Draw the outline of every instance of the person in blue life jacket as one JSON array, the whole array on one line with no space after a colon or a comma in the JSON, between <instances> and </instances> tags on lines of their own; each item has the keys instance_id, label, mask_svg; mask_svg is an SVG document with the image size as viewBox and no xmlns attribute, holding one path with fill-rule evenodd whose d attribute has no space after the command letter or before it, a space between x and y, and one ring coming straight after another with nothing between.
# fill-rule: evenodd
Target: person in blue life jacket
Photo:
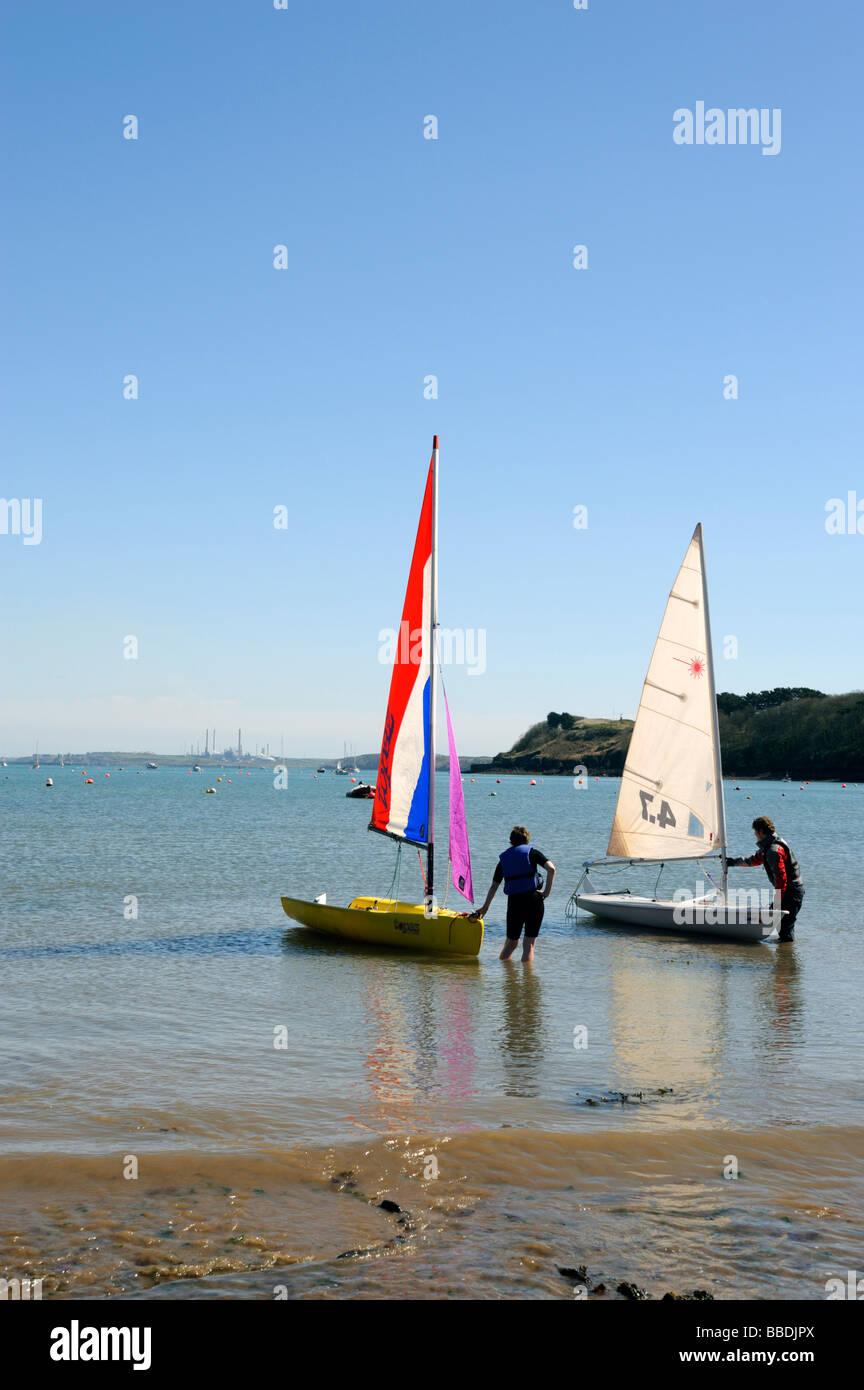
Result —
<instances>
[{"instance_id":1,"label":"person in blue life jacket","mask_svg":"<svg viewBox=\"0 0 864 1390\"><path fill-rule=\"evenodd\" d=\"M530 835L525 826L514 826L510 834L510 847L500 855L484 904L468 916L475 919L485 915L502 881L507 902L506 930L507 939L498 959L509 960L516 948L523 930L525 934L521 962L533 962L535 945L544 916L544 901L550 894L556 870L554 865L543 853L529 845ZM537 870L542 867L546 870L545 889L538 876Z\"/></svg>"}]
</instances>

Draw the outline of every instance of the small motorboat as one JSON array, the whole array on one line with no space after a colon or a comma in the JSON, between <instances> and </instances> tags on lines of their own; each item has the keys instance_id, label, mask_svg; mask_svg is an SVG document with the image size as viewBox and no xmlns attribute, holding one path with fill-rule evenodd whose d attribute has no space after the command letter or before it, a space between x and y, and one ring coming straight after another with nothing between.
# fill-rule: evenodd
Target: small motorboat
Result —
<instances>
[{"instance_id":1,"label":"small motorboat","mask_svg":"<svg viewBox=\"0 0 864 1390\"><path fill-rule=\"evenodd\" d=\"M346 798L353 799L374 799L376 790L375 786L367 784L361 783L346 793Z\"/></svg>"}]
</instances>

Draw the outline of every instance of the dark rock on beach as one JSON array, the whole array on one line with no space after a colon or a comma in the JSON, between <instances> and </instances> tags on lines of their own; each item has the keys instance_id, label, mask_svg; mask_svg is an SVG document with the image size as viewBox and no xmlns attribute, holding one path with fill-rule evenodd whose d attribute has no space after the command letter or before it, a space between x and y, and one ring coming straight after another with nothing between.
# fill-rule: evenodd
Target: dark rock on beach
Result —
<instances>
[{"instance_id":1,"label":"dark rock on beach","mask_svg":"<svg viewBox=\"0 0 864 1390\"><path fill-rule=\"evenodd\" d=\"M623 1281L617 1285L617 1292L627 1299L634 1300L644 1300L647 1296L645 1290L628 1281Z\"/></svg>"}]
</instances>

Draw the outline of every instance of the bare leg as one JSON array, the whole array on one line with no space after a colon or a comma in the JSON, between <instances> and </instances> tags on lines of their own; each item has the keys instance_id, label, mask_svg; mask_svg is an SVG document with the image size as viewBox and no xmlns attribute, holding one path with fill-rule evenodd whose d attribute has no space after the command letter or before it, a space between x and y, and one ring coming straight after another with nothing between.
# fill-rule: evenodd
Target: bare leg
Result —
<instances>
[{"instance_id":1,"label":"bare leg","mask_svg":"<svg viewBox=\"0 0 864 1390\"><path fill-rule=\"evenodd\" d=\"M518 938L508 938L498 958L503 961L509 960L518 945Z\"/></svg>"},{"instance_id":2,"label":"bare leg","mask_svg":"<svg viewBox=\"0 0 864 1390\"><path fill-rule=\"evenodd\" d=\"M523 953L521 959L522 963L533 963L534 957L534 949L536 938L525 936L523 946Z\"/></svg>"}]
</instances>

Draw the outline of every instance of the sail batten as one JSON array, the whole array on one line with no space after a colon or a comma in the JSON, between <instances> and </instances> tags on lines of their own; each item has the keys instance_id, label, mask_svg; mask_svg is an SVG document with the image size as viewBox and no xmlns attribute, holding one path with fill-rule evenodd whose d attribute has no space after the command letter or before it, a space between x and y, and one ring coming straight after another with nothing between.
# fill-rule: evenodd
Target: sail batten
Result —
<instances>
[{"instance_id":1,"label":"sail batten","mask_svg":"<svg viewBox=\"0 0 864 1390\"><path fill-rule=\"evenodd\" d=\"M623 774L607 856L632 860L692 858L700 853L716 853L725 840L717 742L716 707L704 571L701 526L697 526L670 593L643 687Z\"/></svg>"}]
</instances>

